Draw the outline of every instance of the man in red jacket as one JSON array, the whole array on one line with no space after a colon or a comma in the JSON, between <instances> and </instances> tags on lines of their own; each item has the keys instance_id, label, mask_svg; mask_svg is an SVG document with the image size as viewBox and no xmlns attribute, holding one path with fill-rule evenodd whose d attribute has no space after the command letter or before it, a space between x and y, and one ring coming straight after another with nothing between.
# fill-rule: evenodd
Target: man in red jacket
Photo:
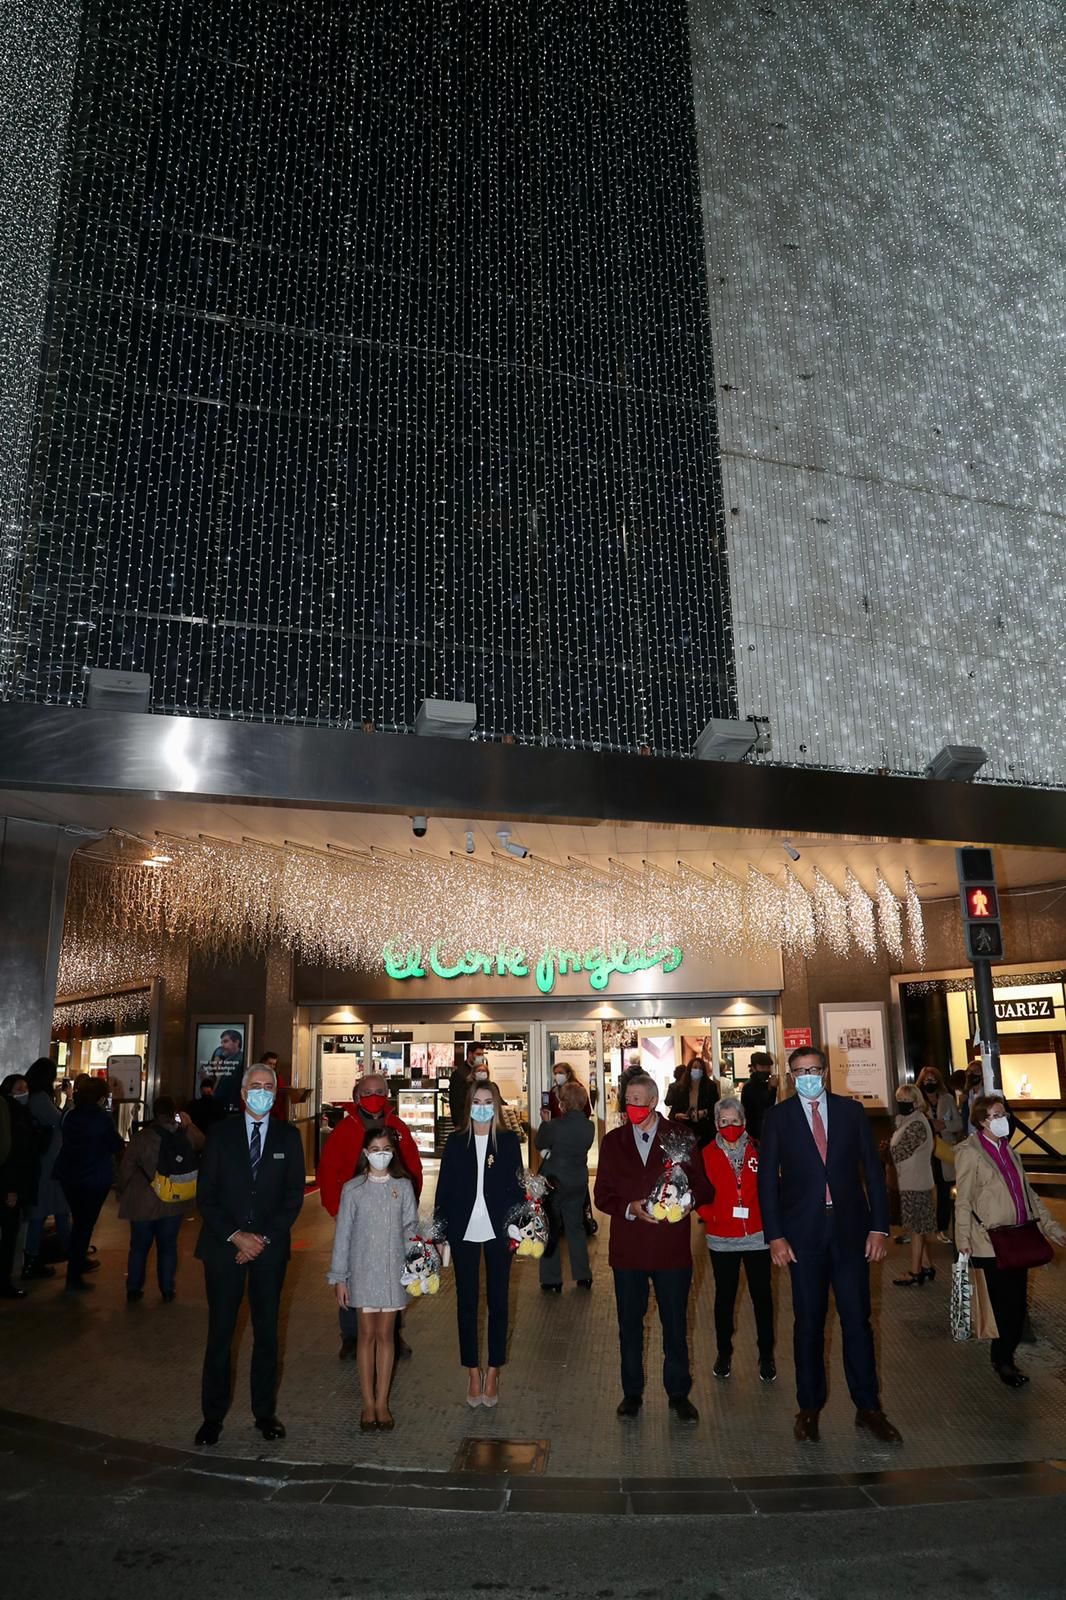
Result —
<instances>
[{"instance_id":1,"label":"man in red jacket","mask_svg":"<svg viewBox=\"0 0 1066 1600\"><path fill-rule=\"evenodd\" d=\"M680 1221L655 1220L646 1209L648 1195L668 1164L660 1138L666 1127L657 1114L658 1090L652 1077L639 1075L630 1080L625 1093L626 1125L607 1134L600 1148L594 1203L611 1218L609 1260L614 1276L619 1329L623 1397L616 1411L621 1418L636 1418L642 1405L645 1376L643 1359L644 1325L650 1286L654 1287L664 1346L663 1380L670 1406L680 1422L697 1423L699 1413L688 1398L691 1382L687 1335L687 1308L692 1276L691 1214L688 1210ZM709 1202L714 1193L698 1160L685 1162L694 1208Z\"/></svg>"},{"instance_id":2,"label":"man in red jacket","mask_svg":"<svg viewBox=\"0 0 1066 1600\"><path fill-rule=\"evenodd\" d=\"M421 1159L410 1128L391 1110L386 1077L371 1073L357 1082L353 1090L354 1103L343 1120L330 1134L322 1150L317 1173L321 1202L331 1217L337 1217L343 1186L354 1176L368 1128L384 1126L396 1129L402 1159L412 1181L417 1200L420 1196L423 1183ZM355 1308L338 1308L341 1342L339 1358L356 1357L358 1314ZM402 1313L396 1319L396 1353L399 1358L409 1356L411 1352L401 1333Z\"/></svg>"}]
</instances>

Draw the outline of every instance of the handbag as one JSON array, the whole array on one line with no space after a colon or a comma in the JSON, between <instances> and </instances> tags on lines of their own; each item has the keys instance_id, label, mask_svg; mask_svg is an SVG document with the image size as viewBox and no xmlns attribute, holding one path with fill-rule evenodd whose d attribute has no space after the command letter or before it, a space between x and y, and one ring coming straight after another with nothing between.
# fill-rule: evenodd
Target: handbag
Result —
<instances>
[{"instance_id":1,"label":"handbag","mask_svg":"<svg viewBox=\"0 0 1066 1600\"><path fill-rule=\"evenodd\" d=\"M955 1154L954 1147L942 1135L936 1134L934 1141L934 1156L943 1165L954 1166Z\"/></svg>"},{"instance_id":2,"label":"handbag","mask_svg":"<svg viewBox=\"0 0 1066 1600\"><path fill-rule=\"evenodd\" d=\"M1042 1266L1053 1259L1053 1248L1044 1236L1035 1220L1030 1220L1022 1224L994 1227L987 1230L994 1251L997 1267L1006 1270L1025 1270Z\"/></svg>"},{"instance_id":3,"label":"handbag","mask_svg":"<svg viewBox=\"0 0 1066 1600\"><path fill-rule=\"evenodd\" d=\"M953 1265L950 1304L950 1327L952 1339L960 1342L968 1340L973 1336L972 1323L972 1288L968 1260L959 1257Z\"/></svg>"}]
</instances>

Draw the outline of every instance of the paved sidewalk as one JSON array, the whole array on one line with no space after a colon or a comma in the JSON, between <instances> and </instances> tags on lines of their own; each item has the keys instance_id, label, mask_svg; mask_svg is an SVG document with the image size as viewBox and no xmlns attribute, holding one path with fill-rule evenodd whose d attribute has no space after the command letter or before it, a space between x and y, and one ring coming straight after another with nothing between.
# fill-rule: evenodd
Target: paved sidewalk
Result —
<instances>
[{"instance_id":1,"label":"paved sidewalk","mask_svg":"<svg viewBox=\"0 0 1066 1600\"><path fill-rule=\"evenodd\" d=\"M393 1395L394 1434L362 1436L357 1429L358 1385L354 1363L339 1363L335 1309L324 1276L333 1226L312 1194L298 1223L283 1312L285 1368L278 1406L289 1438L269 1453L284 1460L447 1471L466 1437L547 1441L547 1471L552 1477L703 1478L807 1475L1041 1460L1066 1454L1066 1263L1033 1274L1033 1317L1040 1341L1019 1354L1033 1382L1020 1394L1005 1389L991 1375L987 1345L953 1345L947 1330L949 1250L940 1251L938 1281L917 1291L893 1288L905 1252L894 1248L886 1268L875 1274L875 1318L886 1408L905 1436L904 1450L874 1447L856 1433L839 1362L839 1337L834 1327L830 1394L820 1447L798 1447L790 1437L794 1402L787 1275L777 1275L780 1380L770 1387L757 1381L749 1305L741 1299L734 1375L727 1383L714 1380L710 1272L698 1256L691 1318L698 1428L681 1428L669 1416L658 1380L661 1346L653 1311L648 1318L648 1395L639 1422L618 1422L617 1336L604 1226L593 1244L594 1291L541 1295L534 1265L516 1261L513 1272L511 1356L495 1412L465 1406L465 1375L458 1364L451 1274L436 1299L412 1305L407 1326L415 1357L399 1367ZM100 1265L93 1296L65 1298L61 1280L34 1285L28 1302L0 1304L0 1407L121 1437L187 1449L198 1422L198 1389L206 1319L200 1265L190 1257L197 1225L184 1228L178 1300L164 1307L151 1289L132 1307L124 1299L125 1231L110 1203L97 1231ZM269 1449L252 1427L247 1401L250 1331L245 1320L233 1407L218 1452L230 1458L266 1458Z\"/></svg>"}]
</instances>

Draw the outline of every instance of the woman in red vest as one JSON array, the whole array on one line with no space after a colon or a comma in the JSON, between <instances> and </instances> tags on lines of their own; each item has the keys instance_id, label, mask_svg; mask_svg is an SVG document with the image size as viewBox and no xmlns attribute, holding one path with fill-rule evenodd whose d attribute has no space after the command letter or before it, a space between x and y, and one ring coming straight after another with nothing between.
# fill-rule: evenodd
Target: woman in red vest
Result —
<instances>
[{"instance_id":1,"label":"woman in red vest","mask_svg":"<svg viewBox=\"0 0 1066 1600\"><path fill-rule=\"evenodd\" d=\"M702 1149L703 1166L715 1192L713 1202L698 1208L705 1227L715 1283L715 1320L718 1351L713 1375L724 1380L731 1375L734 1315L742 1264L744 1268L756 1324L760 1379L767 1383L776 1380L770 1250L763 1234L757 1187L758 1148L746 1131L744 1110L739 1098L721 1098L715 1106L716 1136Z\"/></svg>"}]
</instances>

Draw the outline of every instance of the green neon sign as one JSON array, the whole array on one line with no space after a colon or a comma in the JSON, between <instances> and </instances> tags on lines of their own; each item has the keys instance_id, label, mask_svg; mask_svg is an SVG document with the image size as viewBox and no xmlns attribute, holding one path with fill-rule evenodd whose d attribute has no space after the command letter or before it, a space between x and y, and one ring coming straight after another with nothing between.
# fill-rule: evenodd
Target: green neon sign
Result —
<instances>
[{"instance_id":1,"label":"green neon sign","mask_svg":"<svg viewBox=\"0 0 1066 1600\"><path fill-rule=\"evenodd\" d=\"M541 994L552 993L559 977L581 973L587 974L590 987L598 992L606 989L613 974L628 975L660 968L665 975L676 971L684 961L681 947L657 943L634 948L618 941L609 948L595 947L585 951L561 948L545 949L533 963L522 949L500 945L494 953L468 949L454 962L445 961L440 942L431 944L424 958L422 946L403 948L391 941L382 949L386 976L395 981L423 978L429 973L445 981L474 976L528 978L532 967L536 985Z\"/></svg>"}]
</instances>

